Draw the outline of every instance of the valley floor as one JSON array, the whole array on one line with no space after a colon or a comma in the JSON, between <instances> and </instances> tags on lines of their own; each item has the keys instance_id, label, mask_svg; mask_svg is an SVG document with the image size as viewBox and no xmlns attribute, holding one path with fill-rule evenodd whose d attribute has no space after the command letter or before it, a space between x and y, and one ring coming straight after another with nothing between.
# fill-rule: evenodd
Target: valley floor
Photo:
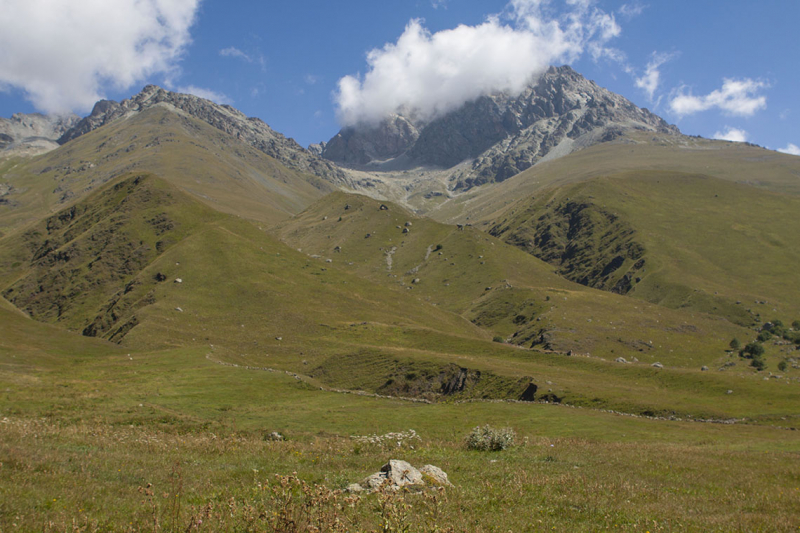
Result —
<instances>
[{"instance_id":1,"label":"valley floor","mask_svg":"<svg viewBox=\"0 0 800 533\"><path fill-rule=\"evenodd\" d=\"M309 530L370 531L795 531L800 521L800 433L768 426L660 421L555 405L486 402L426 404L321 391L284 372L266 372L217 364L206 357L207 347L143 353L110 347L104 351L59 359L35 357L19 361L12 350L2 349L0 389L0 530L5 531L276 531ZM435 491L352 496L340 490L378 470L391 457L416 465L434 464L446 471L455 487ZM472 427L487 424L513 427L518 433L517 446L501 452L467 451L463 439ZM381 435L413 428L421 438L377 444L361 444L353 435ZM279 431L287 440L269 440L271 431Z\"/></svg>"}]
</instances>

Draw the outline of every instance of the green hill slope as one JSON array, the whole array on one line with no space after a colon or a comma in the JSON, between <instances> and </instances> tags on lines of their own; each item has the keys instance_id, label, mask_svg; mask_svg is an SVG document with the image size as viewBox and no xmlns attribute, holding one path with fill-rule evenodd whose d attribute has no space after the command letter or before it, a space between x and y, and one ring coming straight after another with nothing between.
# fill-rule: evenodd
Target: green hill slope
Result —
<instances>
[{"instance_id":1,"label":"green hill slope","mask_svg":"<svg viewBox=\"0 0 800 533\"><path fill-rule=\"evenodd\" d=\"M800 258L800 222L796 216L800 209L800 200L797 196L772 192L707 176L664 172L642 171L595 179L555 189L517 202L490 228L490 233L556 266L563 276L583 284L616 292L671 308L683 308L719 315L742 326L778 318L788 323L800 315L800 291L793 281Z\"/></svg>"},{"instance_id":2,"label":"green hill slope","mask_svg":"<svg viewBox=\"0 0 800 533\"><path fill-rule=\"evenodd\" d=\"M752 340L756 333L704 312L691 309L671 309L572 283L560 277L552 266L474 228L443 225L429 219L416 217L394 204L381 203L363 196L335 193L317 202L301 214L278 226L276 232L284 241L308 254L322 265L329 261L372 281L461 315L505 341L519 346L565 354L570 352L613 361L618 358L697 369L704 365L718 367L728 362L727 344L733 338Z\"/></svg>"},{"instance_id":3,"label":"green hill slope","mask_svg":"<svg viewBox=\"0 0 800 533\"><path fill-rule=\"evenodd\" d=\"M17 160L5 162L0 167L0 187L5 191L0 204L0 231L5 232L48 215L75 201L105 183L129 172L150 172L163 178L219 211L269 223L274 223L298 212L314 200L332 190L332 186L319 178L288 169L272 158L229 135L197 119L164 106L156 106L127 119L121 119L78 138L49 153L31 160Z\"/></svg>"},{"instance_id":4,"label":"green hill slope","mask_svg":"<svg viewBox=\"0 0 800 533\"><path fill-rule=\"evenodd\" d=\"M700 174L771 191L800 195L800 157L785 154L742 143L720 141L684 136L672 136L640 132L628 132L617 140L596 145L560 158L545 161L501 183L478 188L473 191L447 199L431 210L426 204L430 217L447 222L489 223L498 219L507 207L519 200L552 188L600 177L623 173L655 170L691 174Z\"/></svg>"}]
</instances>

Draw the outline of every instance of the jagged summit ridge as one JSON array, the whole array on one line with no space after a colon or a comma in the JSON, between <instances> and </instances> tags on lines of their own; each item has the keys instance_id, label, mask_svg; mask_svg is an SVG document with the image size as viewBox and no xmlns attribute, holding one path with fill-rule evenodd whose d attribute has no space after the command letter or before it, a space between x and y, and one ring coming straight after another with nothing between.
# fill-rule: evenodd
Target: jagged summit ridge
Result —
<instances>
[{"instance_id":1,"label":"jagged summit ridge","mask_svg":"<svg viewBox=\"0 0 800 533\"><path fill-rule=\"evenodd\" d=\"M455 188L465 188L493 181L502 181L528 168L560 146L560 152L568 153L578 148L614 139L626 130L636 129L678 135L678 129L649 111L638 107L628 100L589 81L568 66L552 67L518 95L499 93L481 97L427 123L398 114L389 117L377 126L358 126L344 129L324 146L323 156L342 165L373 170L420 167L450 168L471 161L464 169L461 165L452 178Z\"/></svg>"},{"instance_id":2,"label":"jagged summit ridge","mask_svg":"<svg viewBox=\"0 0 800 533\"><path fill-rule=\"evenodd\" d=\"M344 173L334 165L302 147L295 141L275 131L259 118L248 117L240 111L228 105L220 105L209 100L192 95L173 92L154 85L148 85L138 94L121 102L102 100L96 103L91 113L63 134L57 141L62 144L119 119L132 116L145 110L158 105L166 106L180 113L185 113L199 119L224 132L231 135L278 160L287 167L307 173L319 176L334 182L339 182L345 179Z\"/></svg>"}]
</instances>

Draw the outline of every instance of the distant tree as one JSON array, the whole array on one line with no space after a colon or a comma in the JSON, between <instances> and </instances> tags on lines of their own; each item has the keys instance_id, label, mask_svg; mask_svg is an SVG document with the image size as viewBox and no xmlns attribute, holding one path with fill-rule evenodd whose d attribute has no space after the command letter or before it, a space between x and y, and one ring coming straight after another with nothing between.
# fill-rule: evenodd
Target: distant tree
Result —
<instances>
[{"instance_id":1,"label":"distant tree","mask_svg":"<svg viewBox=\"0 0 800 533\"><path fill-rule=\"evenodd\" d=\"M742 351L746 357L751 358L760 358L765 352L764 348L761 343L754 341L747 344Z\"/></svg>"},{"instance_id":2,"label":"distant tree","mask_svg":"<svg viewBox=\"0 0 800 533\"><path fill-rule=\"evenodd\" d=\"M798 330L800 330L800 320L794 320L791 325L793 329Z\"/></svg>"},{"instance_id":3,"label":"distant tree","mask_svg":"<svg viewBox=\"0 0 800 533\"><path fill-rule=\"evenodd\" d=\"M787 363L785 360L778 362L778 370L782 372L785 372L787 369Z\"/></svg>"},{"instance_id":4,"label":"distant tree","mask_svg":"<svg viewBox=\"0 0 800 533\"><path fill-rule=\"evenodd\" d=\"M730 341L729 345L732 350L739 350L741 347L740 341L735 338Z\"/></svg>"},{"instance_id":5,"label":"distant tree","mask_svg":"<svg viewBox=\"0 0 800 533\"><path fill-rule=\"evenodd\" d=\"M443 249L443 245L441 244L437 244L434 250L434 251L438 251Z\"/></svg>"},{"instance_id":6,"label":"distant tree","mask_svg":"<svg viewBox=\"0 0 800 533\"><path fill-rule=\"evenodd\" d=\"M751 362L751 366L755 368L757 371L761 371L765 369L766 367L766 363L763 358L759 357L754 357Z\"/></svg>"},{"instance_id":7,"label":"distant tree","mask_svg":"<svg viewBox=\"0 0 800 533\"><path fill-rule=\"evenodd\" d=\"M774 335L770 331L766 330L762 330L757 337L757 341L764 342L770 340L773 336Z\"/></svg>"},{"instance_id":8,"label":"distant tree","mask_svg":"<svg viewBox=\"0 0 800 533\"><path fill-rule=\"evenodd\" d=\"M493 342L503 343L504 342L504 338L500 336L494 336L493 338Z\"/></svg>"}]
</instances>

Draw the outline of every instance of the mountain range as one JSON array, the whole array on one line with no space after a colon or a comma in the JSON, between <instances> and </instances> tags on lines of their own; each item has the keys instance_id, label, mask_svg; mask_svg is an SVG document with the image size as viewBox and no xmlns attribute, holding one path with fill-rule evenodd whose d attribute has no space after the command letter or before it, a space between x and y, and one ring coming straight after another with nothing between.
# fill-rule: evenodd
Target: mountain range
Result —
<instances>
[{"instance_id":1,"label":"mountain range","mask_svg":"<svg viewBox=\"0 0 800 533\"><path fill-rule=\"evenodd\" d=\"M768 319L789 323L800 315L800 294L791 279L798 260L799 159L750 145L689 137L654 114L590 82L568 67L553 67L517 95L491 93L442 116L420 121L412 111L399 112L379 123L345 128L329 141L307 149L232 107L150 86L124 102L100 101L84 119L16 115L3 123L9 141L0 168L0 288L5 299L32 318L133 347L158 349L197 338L196 322L216 330L202 336L223 352L235 353L247 338L257 343L264 329L297 331L299 347L324 323L333 327L332 338L362 344L365 338L338 330L359 317L369 323L388 311L381 302L396 301L397 309L381 320L379 339L393 330L428 328L443 338L495 339L527 350L687 368L726 367L726 344L734 337L753 337ZM437 391L430 378L398 381L396 363L361 384L334 377L327 365L339 364L330 356L311 374L341 386L415 394ZM265 304L282 312L252 334L231 336L227 317L260 316ZM466 372L489 372L520 396L532 371L467 368ZM548 393L579 402L584 384ZM768 351L771 364L790 359L790 344ZM231 295L258 291L246 287L262 283L267 291L258 302ZM185 282L198 293L184 304L174 291ZM190 322L168 318L173 308L192 309ZM331 276L348 289L324 296ZM19 155L25 144L47 152L36 157ZM362 375L364 362L354 355L352 375ZM481 385L470 394L498 394ZM294 266L288 271L278 266L286 256ZM231 296L212 296L226 286Z\"/></svg>"}]
</instances>

